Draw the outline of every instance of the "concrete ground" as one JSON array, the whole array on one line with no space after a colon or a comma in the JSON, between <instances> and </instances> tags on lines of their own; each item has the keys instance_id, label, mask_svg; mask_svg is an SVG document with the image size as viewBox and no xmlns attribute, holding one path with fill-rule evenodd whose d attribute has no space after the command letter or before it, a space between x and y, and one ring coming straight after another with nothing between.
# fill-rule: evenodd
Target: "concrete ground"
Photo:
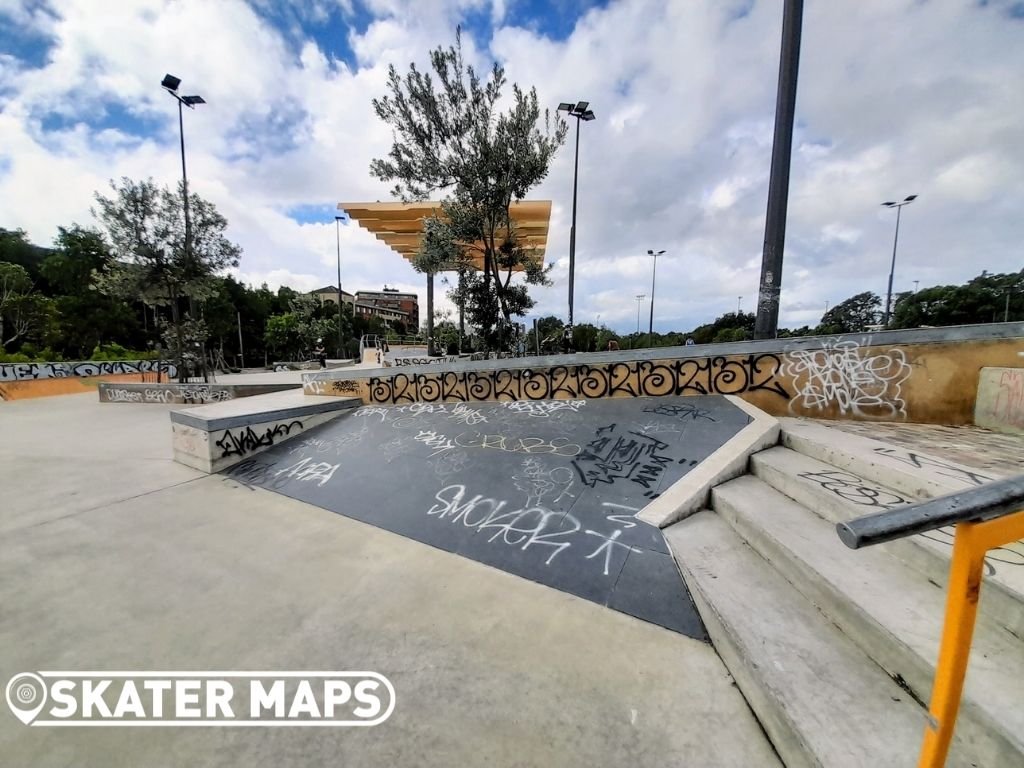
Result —
<instances>
[{"instance_id":1,"label":"concrete ground","mask_svg":"<svg viewBox=\"0 0 1024 768\"><path fill-rule=\"evenodd\" d=\"M595 604L294 500L172 463L166 405L99 404L92 394L0 403L0 657L0 685L19 672L41 670L374 670L388 677L397 691L397 708L386 724L371 728L30 728L0 711L0 764L16 766L224 765L608 766L772 766L778 760L712 647Z\"/></svg>"}]
</instances>

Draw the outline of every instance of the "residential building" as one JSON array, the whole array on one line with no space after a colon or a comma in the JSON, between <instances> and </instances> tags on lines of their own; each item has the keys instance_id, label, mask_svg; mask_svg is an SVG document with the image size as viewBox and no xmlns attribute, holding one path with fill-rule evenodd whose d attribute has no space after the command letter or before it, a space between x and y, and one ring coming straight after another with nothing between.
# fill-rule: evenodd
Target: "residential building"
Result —
<instances>
[{"instance_id":1,"label":"residential building","mask_svg":"<svg viewBox=\"0 0 1024 768\"><path fill-rule=\"evenodd\" d=\"M414 293L404 293L396 289L385 286L382 291L357 291L355 298L355 312L365 316L376 315L386 320L401 320L409 331L415 333L419 328L419 318L418 295Z\"/></svg>"}]
</instances>

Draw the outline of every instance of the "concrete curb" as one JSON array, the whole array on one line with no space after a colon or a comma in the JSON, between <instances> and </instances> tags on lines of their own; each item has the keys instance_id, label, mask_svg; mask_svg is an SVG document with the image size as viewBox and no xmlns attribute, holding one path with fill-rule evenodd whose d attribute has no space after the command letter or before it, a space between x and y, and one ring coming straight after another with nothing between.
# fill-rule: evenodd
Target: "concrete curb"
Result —
<instances>
[{"instance_id":1,"label":"concrete curb","mask_svg":"<svg viewBox=\"0 0 1024 768\"><path fill-rule=\"evenodd\" d=\"M733 394L723 396L751 417L751 422L696 467L649 504L637 515L638 519L663 529L693 514L708 505L711 489L715 486L746 473L749 456L779 443L780 425L777 419Z\"/></svg>"}]
</instances>

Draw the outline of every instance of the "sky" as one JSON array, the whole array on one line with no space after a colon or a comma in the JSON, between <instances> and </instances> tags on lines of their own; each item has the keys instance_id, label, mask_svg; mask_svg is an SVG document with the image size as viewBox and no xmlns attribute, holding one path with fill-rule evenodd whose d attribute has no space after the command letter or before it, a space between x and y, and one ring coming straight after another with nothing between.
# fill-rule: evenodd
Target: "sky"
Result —
<instances>
[{"instance_id":1,"label":"sky","mask_svg":"<svg viewBox=\"0 0 1024 768\"><path fill-rule=\"evenodd\" d=\"M390 150L392 133L372 112L371 99L385 95L387 67L426 66L430 49L452 44L459 24L469 61L483 70L500 61L511 83L536 88L541 105L553 109L562 101L588 100L597 117L580 129L574 319L628 332L647 327L652 289L651 249L667 251L657 262L655 330L684 330L756 304L764 231L782 19L782 0L161 0L0 0L0 227L25 230L34 243L51 245L59 226L92 225L93 194L122 176L175 186L181 173L176 101L159 87L165 72L182 78L181 92L200 94L208 103L184 114L189 186L228 218L228 236L244 249L236 277L247 283L310 290L336 282L336 203L390 200L391 184L370 177L369 162ZM962 282L982 272L1019 271L1024 258L1024 2L1005 0L806 0L804 14L780 314L781 326L816 325L825 308L864 290L885 295L894 239L895 213L880 203L920 195L901 215L894 292ZM528 198L553 201L546 261L553 264L553 287L533 290L538 304L527 317L567 314L569 224L571 220L574 126L545 179ZM425 278L366 231L353 224L339 228L344 289L393 288L418 292L425 305ZM439 310L452 310L439 285Z\"/></svg>"}]
</instances>

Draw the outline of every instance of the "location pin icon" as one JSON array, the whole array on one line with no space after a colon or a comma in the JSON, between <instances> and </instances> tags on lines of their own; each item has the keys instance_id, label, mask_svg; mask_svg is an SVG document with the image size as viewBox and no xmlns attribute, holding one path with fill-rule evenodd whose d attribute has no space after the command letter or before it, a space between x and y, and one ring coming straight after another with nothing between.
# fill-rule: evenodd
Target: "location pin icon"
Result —
<instances>
[{"instance_id":1,"label":"location pin icon","mask_svg":"<svg viewBox=\"0 0 1024 768\"><path fill-rule=\"evenodd\" d=\"M21 673L11 678L6 687L5 693L8 705L15 716L24 724L29 724L45 705L47 697L47 690L45 682L38 676L32 673Z\"/></svg>"}]
</instances>

